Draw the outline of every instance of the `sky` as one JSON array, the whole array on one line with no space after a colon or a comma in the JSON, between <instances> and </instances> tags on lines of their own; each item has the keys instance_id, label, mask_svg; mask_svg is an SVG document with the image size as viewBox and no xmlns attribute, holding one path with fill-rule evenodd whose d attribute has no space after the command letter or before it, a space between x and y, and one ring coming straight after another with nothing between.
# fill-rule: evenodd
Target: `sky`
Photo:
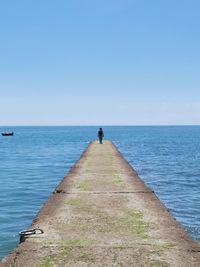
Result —
<instances>
[{"instance_id":1,"label":"sky","mask_svg":"<svg viewBox=\"0 0 200 267\"><path fill-rule=\"evenodd\" d=\"M200 0L77 0L0 0L0 125L148 125L200 125L200 120Z\"/></svg>"}]
</instances>

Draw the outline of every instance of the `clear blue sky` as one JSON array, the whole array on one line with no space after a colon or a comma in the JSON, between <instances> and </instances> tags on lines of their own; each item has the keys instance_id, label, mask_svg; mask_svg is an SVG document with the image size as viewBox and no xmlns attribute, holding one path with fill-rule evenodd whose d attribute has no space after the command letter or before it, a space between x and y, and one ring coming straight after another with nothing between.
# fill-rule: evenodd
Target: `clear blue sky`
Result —
<instances>
[{"instance_id":1,"label":"clear blue sky","mask_svg":"<svg viewBox=\"0 0 200 267\"><path fill-rule=\"evenodd\" d=\"M121 125L200 124L200 0L69 0L7 0L0 2L0 125Z\"/></svg>"}]
</instances>

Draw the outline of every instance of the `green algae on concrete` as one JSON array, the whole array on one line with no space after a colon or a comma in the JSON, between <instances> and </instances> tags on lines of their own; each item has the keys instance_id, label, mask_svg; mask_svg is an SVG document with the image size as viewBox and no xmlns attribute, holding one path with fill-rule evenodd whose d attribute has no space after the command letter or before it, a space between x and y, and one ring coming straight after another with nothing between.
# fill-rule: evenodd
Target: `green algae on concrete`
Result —
<instances>
[{"instance_id":1,"label":"green algae on concrete","mask_svg":"<svg viewBox=\"0 0 200 267\"><path fill-rule=\"evenodd\" d=\"M136 233L139 236L143 239L145 239L149 238L148 231L148 229L149 223L148 223L144 221L144 217L142 213L138 211L130 209L125 209L124 211L124 215L123 217L119 219L120 223L120 228L122 224L126 229L128 231Z\"/></svg>"},{"instance_id":2,"label":"green algae on concrete","mask_svg":"<svg viewBox=\"0 0 200 267\"><path fill-rule=\"evenodd\" d=\"M77 188L85 191L89 191L90 190L92 185L91 184L90 180L86 179L81 181L80 181L77 187Z\"/></svg>"},{"instance_id":3,"label":"green algae on concrete","mask_svg":"<svg viewBox=\"0 0 200 267\"><path fill-rule=\"evenodd\" d=\"M79 194L79 198L71 198L64 202L69 206L70 211L74 214L78 214L81 218L79 221L76 217L68 223L63 224L58 226L59 229L63 228L73 231L89 231L94 228L96 232L96 238L98 237L97 233L99 232L110 233L114 232L128 233L132 233L137 235L144 239L148 239L148 223L144 221L143 214L140 212L126 207L127 201L128 203L128 198L124 196L116 196L117 201L109 201L112 205L112 211L110 211L105 208L101 207L101 209L95 205L95 200L90 202L91 198L89 198L83 194ZM91 218L91 220L84 220L84 216L85 214ZM100 203L103 204L103 201Z\"/></svg>"},{"instance_id":4,"label":"green algae on concrete","mask_svg":"<svg viewBox=\"0 0 200 267\"><path fill-rule=\"evenodd\" d=\"M114 184L116 184L122 191L125 187L125 184L123 179L121 175L117 174L113 174L113 180Z\"/></svg>"}]
</instances>

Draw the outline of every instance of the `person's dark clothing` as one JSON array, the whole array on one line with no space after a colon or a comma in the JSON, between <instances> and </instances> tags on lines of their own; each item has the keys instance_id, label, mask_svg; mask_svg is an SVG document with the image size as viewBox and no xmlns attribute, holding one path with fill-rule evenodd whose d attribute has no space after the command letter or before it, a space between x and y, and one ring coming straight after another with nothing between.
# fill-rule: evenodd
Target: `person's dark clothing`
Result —
<instances>
[{"instance_id":1,"label":"person's dark clothing","mask_svg":"<svg viewBox=\"0 0 200 267\"><path fill-rule=\"evenodd\" d=\"M102 142L104 135L102 128L100 128L98 132L99 143L102 144Z\"/></svg>"}]
</instances>

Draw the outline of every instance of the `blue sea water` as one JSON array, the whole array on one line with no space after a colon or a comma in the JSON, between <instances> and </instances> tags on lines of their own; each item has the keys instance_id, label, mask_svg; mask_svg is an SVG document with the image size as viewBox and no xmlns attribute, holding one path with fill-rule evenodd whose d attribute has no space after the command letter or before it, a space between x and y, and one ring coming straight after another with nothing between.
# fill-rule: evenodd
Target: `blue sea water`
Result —
<instances>
[{"instance_id":1,"label":"blue sea water","mask_svg":"<svg viewBox=\"0 0 200 267\"><path fill-rule=\"evenodd\" d=\"M11 137L6 137L0 136L0 258L6 256L19 242L18 232L25 229L29 226L39 210L57 185L78 159L87 146L90 141L96 139L98 127L85 127L87 126L67 127L0 127L1 132L8 131L12 131L16 134ZM200 241L200 126L103 126L106 139L112 140L126 158L135 169L139 175L156 193L159 198L193 238Z\"/></svg>"}]
</instances>

